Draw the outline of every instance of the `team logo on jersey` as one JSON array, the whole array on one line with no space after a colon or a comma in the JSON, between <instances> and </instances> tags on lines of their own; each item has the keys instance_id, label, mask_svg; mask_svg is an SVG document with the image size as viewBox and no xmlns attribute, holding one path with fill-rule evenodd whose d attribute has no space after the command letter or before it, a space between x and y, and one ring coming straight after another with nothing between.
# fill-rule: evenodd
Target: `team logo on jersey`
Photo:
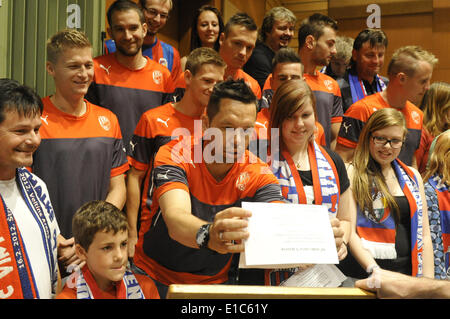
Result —
<instances>
[{"instance_id":1,"label":"team logo on jersey","mask_svg":"<svg viewBox=\"0 0 450 319\"><path fill-rule=\"evenodd\" d=\"M349 124L345 122L342 122L343 128L345 129L345 133L348 134L348 130L351 126L351 123Z\"/></svg>"},{"instance_id":2,"label":"team logo on jersey","mask_svg":"<svg viewBox=\"0 0 450 319\"><path fill-rule=\"evenodd\" d=\"M256 121L255 124L255 126L259 126L259 127L267 129L267 125L268 123L267 121L263 121L265 122L263 123Z\"/></svg>"},{"instance_id":3,"label":"team logo on jersey","mask_svg":"<svg viewBox=\"0 0 450 319\"><path fill-rule=\"evenodd\" d=\"M420 116L418 112L414 111L412 111L411 116L411 117L416 124L419 124L420 122Z\"/></svg>"},{"instance_id":4,"label":"team logo on jersey","mask_svg":"<svg viewBox=\"0 0 450 319\"><path fill-rule=\"evenodd\" d=\"M236 181L236 188L241 191L244 191L249 180L250 180L250 176L249 176L248 172L244 172L240 174L240 175Z\"/></svg>"},{"instance_id":5,"label":"team logo on jersey","mask_svg":"<svg viewBox=\"0 0 450 319\"><path fill-rule=\"evenodd\" d=\"M44 117L40 116L42 117L40 117L43 122L47 125L49 125L47 120L48 118L48 114Z\"/></svg>"},{"instance_id":6,"label":"team logo on jersey","mask_svg":"<svg viewBox=\"0 0 450 319\"><path fill-rule=\"evenodd\" d=\"M98 119L100 125L105 131L109 131L111 128L111 123L109 119L105 116L99 116Z\"/></svg>"},{"instance_id":7,"label":"team logo on jersey","mask_svg":"<svg viewBox=\"0 0 450 319\"><path fill-rule=\"evenodd\" d=\"M163 57L159 59L159 64L164 65L162 66L168 67L168 61Z\"/></svg>"},{"instance_id":8,"label":"team logo on jersey","mask_svg":"<svg viewBox=\"0 0 450 319\"><path fill-rule=\"evenodd\" d=\"M162 74L160 71L157 70L153 72L153 79L156 85L157 84L161 84L163 75Z\"/></svg>"},{"instance_id":9,"label":"team logo on jersey","mask_svg":"<svg viewBox=\"0 0 450 319\"><path fill-rule=\"evenodd\" d=\"M167 120L162 120L162 119L158 117L156 121L161 123L164 124L168 129L168 124L167 122L171 119L169 118L165 119Z\"/></svg>"},{"instance_id":10,"label":"team logo on jersey","mask_svg":"<svg viewBox=\"0 0 450 319\"><path fill-rule=\"evenodd\" d=\"M109 76L110 72L109 71L111 67L111 65L110 65L107 67L103 66L105 65L100 64L100 69L101 67L104 71L105 69L105 71Z\"/></svg>"},{"instance_id":11,"label":"team logo on jersey","mask_svg":"<svg viewBox=\"0 0 450 319\"><path fill-rule=\"evenodd\" d=\"M330 91L334 90L333 89L333 84L332 86L333 82L330 80L324 80L324 84L326 88Z\"/></svg>"}]
</instances>

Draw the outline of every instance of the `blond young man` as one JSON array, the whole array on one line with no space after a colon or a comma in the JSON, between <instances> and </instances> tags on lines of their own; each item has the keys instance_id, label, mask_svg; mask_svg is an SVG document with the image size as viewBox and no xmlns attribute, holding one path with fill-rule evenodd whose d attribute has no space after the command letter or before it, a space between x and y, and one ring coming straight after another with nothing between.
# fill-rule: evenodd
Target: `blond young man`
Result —
<instances>
[{"instance_id":1,"label":"blond young man","mask_svg":"<svg viewBox=\"0 0 450 319\"><path fill-rule=\"evenodd\" d=\"M84 97L92 81L94 74L91 43L83 33L76 30L62 30L50 38L47 43L47 71L54 80L56 93L43 98L44 109L41 117L42 125L40 132L42 139L41 147L35 152L32 171L47 183L57 221L61 229L60 260L66 267L77 258L74 255L71 221L73 215L79 207L87 201L96 199L107 201L122 209L125 203L126 190L124 174L129 168L124 150L120 126L116 116L110 111L88 102Z\"/></svg>"}]
</instances>

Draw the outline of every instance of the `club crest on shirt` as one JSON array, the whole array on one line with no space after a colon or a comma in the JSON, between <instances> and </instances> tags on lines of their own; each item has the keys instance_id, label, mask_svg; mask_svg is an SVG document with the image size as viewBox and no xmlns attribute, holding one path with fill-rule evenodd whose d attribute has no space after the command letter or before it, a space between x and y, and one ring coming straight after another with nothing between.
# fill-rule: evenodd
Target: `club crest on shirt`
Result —
<instances>
[{"instance_id":1,"label":"club crest on shirt","mask_svg":"<svg viewBox=\"0 0 450 319\"><path fill-rule=\"evenodd\" d=\"M242 172L239 176L237 180L236 181L236 188L241 191L244 191L248 182L249 182L250 178L248 172Z\"/></svg>"},{"instance_id":2,"label":"club crest on shirt","mask_svg":"<svg viewBox=\"0 0 450 319\"><path fill-rule=\"evenodd\" d=\"M159 64L164 65L162 66L168 67L168 61L163 57L162 56L159 60Z\"/></svg>"},{"instance_id":3,"label":"club crest on shirt","mask_svg":"<svg viewBox=\"0 0 450 319\"><path fill-rule=\"evenodd\" d=\"M153 79L156 85L157 83L158 85L162 83L162 78L163 76L161 72L157 70L156 69L153 73Z\"/></svg>"},{"instance_id":4,"label":"club crest on shirt","mask_svg":"<svg viewBox=\"0 0 450 319\"><path fill-rule=\"evenodd\" d=\"M416 124L419 124L420 122L420 116L418 112L414 111L411 112L411 117Z\"/></svg>"},{"instance_id":5,"label":"club crest on shirt","mask_svg":"<svg viewBox=\"0 0 450 319\"><path fill-rule=\"evenodd\" d=\"M105 116L99 116L98 119L100 125L105 131L109 131L111 128L111 123L109 119Z\"/></svg>"},{"instance_id":6,"label":"club crest on shirt","mask_svg":"<svg viewBox=\"0 0 450 319\"><path fill-rule=\"evenodd\" d=\"M324 86L330 91L334 90L333 89L333 82L330 80L324 80Z\"/></svg>"}]
</instances>

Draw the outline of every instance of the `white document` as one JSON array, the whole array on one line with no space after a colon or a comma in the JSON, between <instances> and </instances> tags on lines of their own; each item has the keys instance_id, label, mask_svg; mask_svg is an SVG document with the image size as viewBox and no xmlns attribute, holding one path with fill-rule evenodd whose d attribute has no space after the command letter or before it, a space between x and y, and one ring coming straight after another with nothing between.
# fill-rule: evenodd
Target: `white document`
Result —
<instances>
[{"instance_id":1,"label":"white document","mask_svg":"<svg viewBox=\"0 0 450 319\"><path fill-rule=\"evenodd\" d=\"M294 287L322 287L335 288L340 286L347 278L335 265L326 265L318 264L304 270L299 270L286 280L279 286Z\"/></svg>"},{"instance_id":2,"label":"white document","mask_svg":"<svg viewBox=\"0 0 450 319\"><path fill-rule=\"evenodd\" d=\"M245 252L241 254L239 268L263 268L267 269L288 268L293 268L303 264L338 264L338 259L334 237L329 218L328 212L325 206L317 205L242 202L242 208L252 211L252 215L248 221L249 238L245 242Z\"/></svg>"}]
</instances>

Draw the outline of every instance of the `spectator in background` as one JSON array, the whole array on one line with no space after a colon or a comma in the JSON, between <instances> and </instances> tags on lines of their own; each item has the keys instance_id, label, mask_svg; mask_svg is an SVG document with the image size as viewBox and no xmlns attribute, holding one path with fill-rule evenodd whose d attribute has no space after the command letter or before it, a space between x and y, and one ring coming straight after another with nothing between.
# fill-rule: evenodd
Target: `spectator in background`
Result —
<instances>
[{"instance_id":1,"label":"spectator in background","mask_svg":"<svg viewBox=\"0 0 450 319\"><path fill-rule=\"evenodd\" d=\"M343 113L353 104L364 97L382 91L386 86L389 80L378 75L384 63L385 54L388 44L388 40L386 34L380 29L365 29L358 34L353 43L352 58L351 56L350 67L342 78L338 80L342 96Z\"/></svg>"},{"instance_id":2,"label":"spectator in background","mask_svg":"<svg viewBox=\"0 0 450 319\"><path fill-rule=\"evenodd\" d=\"M272 71L272 60L275 54L280 48L287 47L294 35L294 30L297 19L295 15L288 9L284 7L274 7L265 14L261 27L258 33L258 40L251 56L244 66L244 71L254 78L259 84L262 91L265 82L268 76Z\"/></svg>"},{"instance_id":3,"label":"spectator in background","mask_svg":"<svg viewBox=\"0 0 450 319\"><path fill-rule=\"evenodd\" d=\"M351 162L361 131L371 114L377 110L383 108L395 108L403 113L406 120L408 131L405 142L401 150L399 157L405 164L417 168L416 153L420 147L420 143L423 124L423 112L411 102L422 98L429 88L434 66L438 61L433 54L418 46L405 46L396 50L393 55L388 67L389 82L387 88L382 91L365 97L354 104L345 112L343 121L338 137L336 150L346 162Z\"/></svg>"},{"instance_id":4,"label":"spectator in background","mask_svg":"<svg viewBox=\"0 0 450 319\"><path fill-rule=\"evenodd\" d=\"M220 34L224 31L224 25L222 17L217 8L208 5L204 5L197 10L192 23L191 29L190 52L199 47L208 47L218 51L220 46L219 39ZM181 67L184 72L187 59L187 55L181 58Z\"/></svg>"},{"instance_id":5,"label":"spectator in background","mask_svg":"<svg viewBox=\"0 0 450 319\"><path fill-rule=\"evenodd\" d=\"M349 37L342 36L338 36L336 39L336 55L332 56L330 64L322 69L321 72L326 74L336 80L344 76L350 64L351 58L352 57L353 39Z\"/></svg>"},{"instance_id":6,"label":"spectator in background","mask_svg":"<svg viewBox=\"0 0 450 319\"><path fill-rule=\"evenodd\" d=\"M424 174L426 170L428 159L431 154L432 149L431 145L436 137L450 128L450 84L445 82L436 82L431 84L429 89L424 96L421 103L420 108L424 113L423 122L423 126L420 144L420 152L416 153L417 164L420 173Z\"/></svg>"}]
</instances>

